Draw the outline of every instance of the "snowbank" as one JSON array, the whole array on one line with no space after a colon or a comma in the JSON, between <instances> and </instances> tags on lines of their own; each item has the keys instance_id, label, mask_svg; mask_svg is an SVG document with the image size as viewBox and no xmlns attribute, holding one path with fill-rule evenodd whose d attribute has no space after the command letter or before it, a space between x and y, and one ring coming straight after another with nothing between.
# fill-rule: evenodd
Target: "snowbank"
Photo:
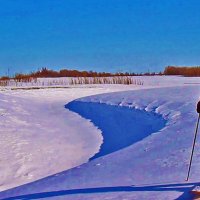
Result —
<instances>
[{"instance_id":1,"label":"snowbank","mask_svg":"<svg viewBox=\"0 0 200 200\"><path fill-rule=\"evenodd\" d=\"M101 103L85 102L77 100L67 103L66 107L71 111L73 111L85 118L91 120L92 123L101 130L103 137L103 142L100 151L89 160L91 160L106 155L124 148L133 144L141 140L146 137L150 134L158 131L165 126L165 120L163 120L161 116L151 112L146 112L123 106L115 106Z\"/></svg>"},{"instance_id":2,"label":"snowbank","mask_svg":"<svg viewBox=\"0 0 200 200\"><path fill-rule=\"evenodd\" d=\"M200 95L199 87L195 86L183 86L157 89L152 89L114 93L92 96L80 99L77 101L102 103L106 104L131 107L139 110L157 114L162 116L167 122L165 128L148 136L132 145L109 154L96 158L89 162L74 168L23 186L0 193L1 199L38 199L42 198L61 199L88 199L153 199L190 199L188 191L197 184L200 176L199 165L200 167L200 154L199 141L197 147L195 154L190 183L185 183L186 174L195 125L197 116L195 108Z\"/></svg>"}]
</instances>

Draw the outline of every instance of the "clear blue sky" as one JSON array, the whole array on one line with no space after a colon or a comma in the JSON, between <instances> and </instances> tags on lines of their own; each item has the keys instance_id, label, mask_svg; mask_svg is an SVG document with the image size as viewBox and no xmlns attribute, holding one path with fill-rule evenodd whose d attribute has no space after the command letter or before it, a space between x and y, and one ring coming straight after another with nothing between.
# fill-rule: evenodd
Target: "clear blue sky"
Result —
<instances>
[{"instance_id":1,"label":"clear blue sky","mask_svg":"<svg viewBox=\"0 0 200 200\"><path fill-rule=\"evenodd\" d=\"M152 71L161 71L165 65L200 65L200 0L0 0L0 75L5 74L9 67L11 72L28 72L46 66L53 69L57 69L66 67L72 69L104 71L130 71L141 72L149 70Z\"/></svg>"}]
</instances>

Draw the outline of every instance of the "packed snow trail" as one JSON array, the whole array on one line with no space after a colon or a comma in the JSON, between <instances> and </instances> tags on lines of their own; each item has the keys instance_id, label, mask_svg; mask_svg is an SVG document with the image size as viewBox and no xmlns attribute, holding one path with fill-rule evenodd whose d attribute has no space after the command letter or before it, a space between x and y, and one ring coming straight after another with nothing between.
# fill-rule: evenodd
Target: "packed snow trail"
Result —
<instances>
[{"instance_id":1,"label":"packed snow trail","mask_svg":"<svg viewBox=\"0 0 200 200\"><path fill-rule=\"evenodd\" d=\"M114 106L106 104L98 103L89 103L76 100L69 103L65 106L67 108L71 111L73 111L85 118L91 120L91 122L101 130L103 137L103 143L99 152L90 159L91 160L103 156L121 149L131 145L136 142L146 137L150 134L158 131L165 126L165 120L160 116L155 114L155 113L138 110L132 108L121 106Z\"/></svg>"},{"instance_id":2,"label":"packed snow trail","mask_svg":"<svg viewBox=\"0 0 200 200\"><path fill-rule=\"evenodd\" d=\"M195 108L200 95L199 86L183 86L181 87L165 88L113 93L101 95L96 95L78 100L80 101L104 103L110 105L115 105L128 106L148 112L153 112L162 116L167 122L166 127L160 131L152 134L140 141L128 147L104 156L95 159L89 162L74 168L22 186L0 193L0 199L57 199L78 200L85 199L89 200L110 199L127 199L136 200L140 199L157 200L163 199L168 200L180 199L178 200L190 199L189 192L195 185L199 184L200 170L199 172L200 162L200 149L199 136L196 148L190 182L186 184L185 180L193 137L193 133L197 116Z\"/></svg>"}]
</instances>

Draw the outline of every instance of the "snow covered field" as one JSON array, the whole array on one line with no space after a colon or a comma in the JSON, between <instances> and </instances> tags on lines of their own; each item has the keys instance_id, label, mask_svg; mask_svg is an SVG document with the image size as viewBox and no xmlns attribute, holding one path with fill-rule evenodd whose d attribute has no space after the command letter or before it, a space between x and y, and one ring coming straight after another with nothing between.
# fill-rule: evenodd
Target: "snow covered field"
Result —
<instances>
[{"instance_id":1,"label":"snow covered field","mask_svg":"<svg viewBox=\"0 0 200 200\"><path fill-rule=\"evenodd\" d=\"M163 86L172 86L177 85L175 86L186 84L196 84L196 83L200 84L199 79L198 77L187 77L187 78L179 76L136 76L128 77L124 76L126 77L98 77L96 83L97 81L102 79L102 84L104 79L109 80L110 79L110 83L115 82L120 82L120 79L122 83L125 83L127 78L132 80L130 84L142 86L142 85L147 86L152 86L156 87ZM59 77L61 78L40 78L34 79L27 81L19 81L19 82L15 80L6 81L5 84L6 85L4 88L35 88L63 87L70 87L74 86L79 85L79 87L85 83L89 84L91 81L94 85L96 78L89 77L81 78ZM4 82L2 82L2 85L4 85ZM104 82L109 82L108 80ZM0 86L1 88L1 83Z\"/></svg>"},{"instance_id":2,"label":"snow covered field","mask_svg":"<svg viewBox=\"0 0 200 200\"><path fill-rule=\"evenodd\" d=\"M14 90L1 88L0 95L0 133L1 137L0 144L0 190L1 188L0 199L40 199L44 198L57 199L152 199L191 199L188 191L197 184L200 178L200 147L199 139L196 148L190 183L185 181L188 163L197 115L194 108L200 96L200 78L166 77L142 77L145 84L140 86L132 85L128 86L122 85L92 85L59 89L21 90ZM17 186L19 187L5 191L4 190Z\"/></svg>"}]
</instances>

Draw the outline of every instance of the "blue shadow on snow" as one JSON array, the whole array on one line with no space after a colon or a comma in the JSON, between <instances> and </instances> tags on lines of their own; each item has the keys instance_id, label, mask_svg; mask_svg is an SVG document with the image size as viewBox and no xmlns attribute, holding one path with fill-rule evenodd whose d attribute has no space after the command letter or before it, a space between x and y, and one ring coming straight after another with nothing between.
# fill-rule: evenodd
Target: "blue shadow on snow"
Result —
<instances>
[{"instance_id":1,"label":"blue shadow on snow","mask_svg":"<svg viewBox=\"0 0 200 200\"><path fill-rule=\"evenodd\" d=\"M136 142L141 140L149 135L154 132L157 132L165 126L166 122L160 115L153 113L122 106L115 106L101 103L85 102L75 100L69 103L64 107L70 110L77 113L83 117L90 120L96 126L102 131L103 138L103 142L101 146L100 151L89 160L91 160L114 152L131 145Z\"/></svg>"},{"instance_id":2,"label":"blue shadow on snow","mask_svg":"<svg viewBox=\"0 0 200 200\"><path fill-rule=\"evenodd\" d=\"M94 103L89 103L77 101L74 101L64 106L68 109L77 113L83 117L90 120L97 126L101 129L104 138L104 142L101 146L100 152L95 155L91 159L91 160L104 155L114 152L130 145L146 137L152 133L157 131L164 127L166 122L161 116L155 114L126 107L114 106L104 104ZM168 192L173 191L177 191L182 194L175 200L186 200L193 199L193 195L189 192L197 185L200 183L178 183L176 184L149 185L127 186L101 187L96 188L66 189L67 190L48 191L44 192L44 191L26 194L5 198L3 200L21 200L51 198L56 199L60 197L67 198L68 195L84 194L85 195L100 193L132 192L141 191L139 192L151 191ZM87 199L87 196L82 197Z\"/></svg>"},{"instance_id":3,"label":"blue shadow on snow","mask_svg":"<svg viewBox=\"0 0 200 200\"><path fill-rule=\"evenodd\" d=\"M89 194L102 193L125 192L146 191L155 191L166 192L175 191L182 192L182 195L175 200L187 200L192 199L195 197L188 191L190 191L196 186L194 185L199 185L199 183L180 183L178 184L170 184L158 185L138 186L126 186L106 187L94 188L74 189L66 190L54 191L37 193L29 194L22 195L5 198L3 199L6 200L23 200L34 199L53 198L51 197L57 198L62 196L80 194Z\"/></svg>"}]
</instances>

